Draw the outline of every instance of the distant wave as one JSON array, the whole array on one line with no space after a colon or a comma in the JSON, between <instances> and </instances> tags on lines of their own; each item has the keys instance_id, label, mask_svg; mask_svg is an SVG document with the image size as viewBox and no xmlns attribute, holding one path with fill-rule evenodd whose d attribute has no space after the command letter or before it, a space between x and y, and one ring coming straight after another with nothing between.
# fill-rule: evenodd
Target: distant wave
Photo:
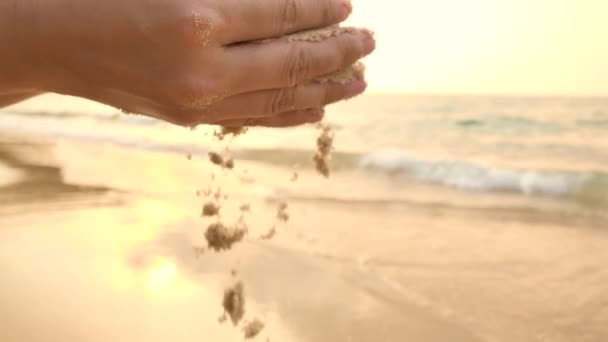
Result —
<instances>
[{"instance_id":1,"label":"distant wave","mask_svg":"<svg viewBox=\"0 0 608 342\"><path fill-rule=\"evenodd\" d=\"M514 169L485 166L462 160L431 160L417 157L400 150L391 150L366 155L353 152L337 152L333 154L332 169L337 172L358 169L378 174L396 177L397 182L402 177L422 182L455 188L467 191L490 192L505 192L569 198L589 204L608 205L608 174L599 172L568 172L561 170L536 170ZM12 132L28 132L40 137L51 136L83 141L110 143L116 145L133 148L185 154L205 154L210 147L193 142L165 142L129 134L121 130L117 132L110 127L102 128L94 132L80 130L77 125L52 125L11 119L9 115L2 115L0 119L0 129ZM302 166L311 165L312 151L306 150L278 148L257 149L253 148L234 151L237 157L241 159L271 164L280 167L291 167L296 164ZM159 121L138 116L124 116L108 115L94 117L93 120L112 121L117 120L136 125L154 125ZM74 118L84 118L88 116L65 112L49 115L55 119ZM39 112L15 114L24 117L49 116ZM163 125L158 125L159 134L163 133ZM466 124L479 124L476 122L467 122Z\"/></svg>"},{"instance_id":2,"label":"distant wave","mask_svg":"<svg viewBox=\"0 0 608 342\"><path fill-rule=\"evenodd\" d=\"M81 119L101 121L118 122L130 125L141 126L150 126L157 125L162 122L157 119L141 115L126 115L117 110L94 114L76 111L51 111L21 110L11 110L10 114L27 118L45 118L61 120L63 119L70 120Z\"/></svg>"},{"instance_id":3,"label":"distant wave","mask_svg":"<svg viewBox=\"0 0 608 342\"><path fill-rule=\"evenodd\" d=\"M561 197L572 197L589 202L599 201L608 203L608 175L601 173L584 173L557 171L522 170L502 168L488 167L460 160L426 160L414 157L401 151L386 151L368 155L361 158L359 164L362 169L386 174L407 176L420 181L471 191L488 192L516 192L529 195L543 195Z\"/></svg>"}]
</instances>

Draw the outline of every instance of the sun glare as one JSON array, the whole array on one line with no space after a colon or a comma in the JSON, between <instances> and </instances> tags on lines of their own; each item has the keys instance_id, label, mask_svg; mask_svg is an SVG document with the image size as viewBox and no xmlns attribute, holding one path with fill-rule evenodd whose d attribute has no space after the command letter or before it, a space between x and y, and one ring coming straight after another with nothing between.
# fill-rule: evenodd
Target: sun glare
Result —
<instances>
[{"instance_id":1,"label":"sun glare","mask_svg":"<svg viewBox=\"0 0 608 342\"><path fill-rule=\"evenodd\" d=\"M370 90L375 92L400 91L419 93L485 93L608 94L608 47L603 42L608 31L608 25L603 18L608 11L608 1L602 0L577 1L521 0L432 0L424 1L354 0L355 10L347 25L370 27L377 33L377 51L366 60Z\"/></svg>"},{"instance_id":2,"label":"sun glare","mask_svg":"<svg viewBox=\"0 0 608 342\"><path fill-rule=\"evenodd\" d=\"M162 292L175 283L178 275L177 268L174 262L170 260L165 259L161 259L154 263L146 273L146 287L150 292L155 293Z\"/></svg>"}]
</instances>

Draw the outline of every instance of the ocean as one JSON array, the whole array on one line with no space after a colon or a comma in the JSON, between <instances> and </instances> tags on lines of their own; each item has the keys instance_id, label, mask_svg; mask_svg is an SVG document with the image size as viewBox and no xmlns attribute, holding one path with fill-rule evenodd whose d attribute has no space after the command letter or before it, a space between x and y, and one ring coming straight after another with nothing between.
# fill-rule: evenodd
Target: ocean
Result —
<instances>
[{"instance_id":1,"label":"ocean","mask_svg":"<svg viewBox=\"0 0 608 342\"><path fill-rule=\"evenodd\" d=\"M358 172L361 177L385 178L399 188L413 182L456 189L466 193L494 193L517 194L522 196L578 202L583 207L605 207L608 203L608 98L485 96L416 96L371 94L350 102L341 103L328 109L327 121L336 131L336 150L333 158L334 172ZM215 147L209 136L214 127L203 127L194 132L141 116L123 115L115 109L70 98L44 96L37 100L5 110L0 120L0 128L9 131L119 145L130 148L188 154L203 154ZM310 169L316 131L311 126L284 130L254 129L230 145L240 158L292 168L296 166Z\"/></svg>"},{"instance_id":2,"label":"ocean","mask_svg":"<svg viewBox=\"0 0 608 342\"><path fill-rule=\"evenodd\" d=\"M141 116L123 114L117 109L69 97L47 95L0 110L0 267L4 273L0 285L0 339L4 341L204 341L241 341L239 330L218 323L221 292L234 267L247 288L249 313L267 322L261 341L375 341L600 342L608 340L608 107L607 97L429 96L370 94L328 108L326 119L336 133L330 180L314 173L312 162L318 131L313 125L281 130L256 128L231 141L213 142L214 127L182 128ZM191 248L201 241L206 222L199 217L203 200L194 193L218 186L223 189L223 219L236 218L240 204L251 203L250 237L232 252L196 258ZM207 152L229 148L236 158L236 169L233 173L214 170L207 160ZM273 225L277 202L288 201L291 222L277 226L277 236L269 242L255 238Z\"/></svg>"}]
</instances>

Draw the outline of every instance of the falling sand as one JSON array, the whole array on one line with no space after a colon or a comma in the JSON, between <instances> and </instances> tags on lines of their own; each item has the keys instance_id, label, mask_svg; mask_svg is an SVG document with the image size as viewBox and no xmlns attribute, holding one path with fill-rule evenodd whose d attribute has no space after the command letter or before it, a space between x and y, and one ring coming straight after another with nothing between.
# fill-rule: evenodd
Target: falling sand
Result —
<instances>
[{"instance_id":1,"label":"falling sand","mask_svg":"<svg viewBox=\"0 0 608 342\"><path fill-rule=\"evenodd\" d=\"M334 137L331 127L326 124L319 124L319 128L321 129L321 135L317 139L317 153L314 155L313 160L314 161L316 170L322 175L327 178L330 176L330 172L329 163L331 157L331 153L333 149Z\"/></svg>"},{"instance_id":2,"label":"falling sand","mask_svg":"<svg viewBox=\"0 0 608 342\"><path fill-rule=\"evenodd\" d=\"M218 215L220 211L220 207L217 203L213 202L207 202L203 207L202 212L202 216L205 217L209 217L216 216Z\"/></svg>"},{"instance_id":3,"label":"falling sand","mask_svg":"<svg viewBox=\"0 0 608 342\"><path fill-rule=\"evenodd\" d=\"M279 204L279 205L276 216L278 220L282 222L288 222L290 217L287 211L288 207L288 204L285 202L283 202Z\"/></svg>"},{"instance_id":4,"label":"falling sand","mask_svg":"<svg viewBox=\"0 0 608 342\"><path fill-rule=\"evenodd\" d=\"M246 339L252 339L259 335L260 332L264 329L265 325L263 322L258 319L255 319L244 326L243 331L245 340Z\"/></svg>"},{"instance_id":5,"label":"falling sand","mask_svg":"<svg viewBox=\"0 0 608 342\"><path fill-rule=\"evenodd\" d=\"M244 221L244 214L252 211L248 203L240 206L241 215L236 225L229 227L219 221L209 225L205 234L209 249L218 252L231 249L233 245L243 240L249 230ZM229 317L233 325L237 326L245 314L245 299L243 283L240 281L225 290L223 300L224 316L220 318L220 323ZM334 135L330 127L326 124L318 124L322 134L317 139L317 151L313 159L317 172L328 178L330 174L329 162L331 153L333 149ZM297 33L280 39L285 39L290 42L319 42L343 34L362 32L373 33L360 29L333 26L328 28ZM362 63L358 62L348 67L315 79L312 83L322 84L326 83L347 84L353 81L364 77L365 67ZM244 326L242 330L245 339L252 339L259 335L266 325L262 321L255 319ZM234 170L234 159L215 152L209 152L209 158L210 162L225 169ZM230 135L234 138L246 132L248 128L244 127L222 127L220 131L214 132L214 137L221 142ZM206 217L219 216L220 207L217 203L221 197L221 187L215 194L216 202L208 202L203 207L202 216ZM281 202L278 206L276 217L277 221L285 223L290 220L287 202ZM271 227L269 231L259 238L265 240L272 239L277 233L277 225ZM299 174L294 170L290 181L294 182L298 180ZM203 101L200 105L210 105ZM259 43L269 42L264 40Z\"/></svg>"},{"instance_id":6,"label":"falling sand","mask_svg":"<svg viewBox=\"0 0 608 342\"><path fill-rule=\"evenodd\" d=\"M220 154L216 152L209 152L209 158L212 163L223 168L230 169L230 170L234 169L235 165L234 160L232 157L225 157Z\"/></svg>"},{"instance_id":7,"label":"falling sand","mask_svg":"<svg viewBox=\"0 0 608 342\"><path fill-rule=\"evenodd\" d=\"M352 28L346 27L332 26L327 28L299 32L280 39L284 39L290 42L320 42L339 35L362 32L373 36L373 32L366 29ZM318 147L318 151L313 158L316 170L325 177L329 177L330 173L329 160L334 137L329 126L323 124L322 129L322 133L317 142ZM312 81L312 83L328 83L347 84L355 80L364 78L365 70L365 65L360 62L356 62L355 64L327 75L321 76ZM245 127L224 127L221 132L215 134L218 139L223 140L226 135L230 134L237 136L244 133L248 128ZM278 40L276 39L268 39L257 42L260 43L265 43ZM291 180L294 181L299 178L296 172ZM226 166L225 162L222 161L215 164Z\"/></svg>"},{"instance_id":8,"label":"falling sand","mask_svg":"<svg viewBox=\"0 0 608 342\"><path fill-rule=\"evenodd\" d=\"M275 237L277 233L276 227L274 225L269 231L260 237L263 240L269 240Z\"/></svg>"},{"instance_id":9,"label":"falling sand","mask_svg":"<svg viewBox=\"0 0 608 342\"><path fill-rule=\"evenodd\" d=\"M224 159L222 155L218 153L214 152L209 152L209 158L212 163L219 166L223 166L224 162Z\"/></svg>"},{"instance_id":10,"label":"falling sand","mask_svg":"<svg viewBox=\"0 0 608 342\"><path fill-rule=\"evenodd\" d=\"M225 290L222 303L225 313L229 316L233 325L237 326L245 314L245 301L244 288L243 283L239 281L231 287Z\"/></svg>"},{"instance_id":11,"label":"falling sand","mask_svg":"<svg viewBox=\"0 0 608 342\"><path fill-rule=\"evenodd\" d=\"M228 227L220 222L216 222L209 225L205 234L209 249L219 252L226 250L230 250L233 246L235 244L243 240L247 232L247 227L242 224L238 224L233 227Z\"/></svg>"},{"instance_id":12,"label":"falling sand","mask_svg":"<svg viewBox=\"0 0 608 342\"><path fill-rule=\"evenodd\" d=\"M218 132L219 131L214 132L214 138L215 136L218 140L223 141L227 136L231 136L234 138L239 136L247 132L248 128L243 126L239 127L235 127L222 127L220 131Z\"/></svg>"}]
</instances>

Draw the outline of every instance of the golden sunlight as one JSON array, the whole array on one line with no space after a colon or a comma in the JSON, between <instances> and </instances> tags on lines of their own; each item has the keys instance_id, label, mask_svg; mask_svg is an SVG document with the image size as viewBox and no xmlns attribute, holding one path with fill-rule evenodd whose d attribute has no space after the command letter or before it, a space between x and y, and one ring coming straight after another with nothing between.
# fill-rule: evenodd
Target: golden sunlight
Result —
<instances>
[{"instance_id":1,"label":"golden sunlight","mask_svg":"<svg viewBox=\"0 0 608 342\"><path fill-rule=\"evenodd\" d=\"M559 1L539 0L534 1L520 0L430 0L422 2L410 0L398 1L379 0L373 1L354 0L355 10L348 24L368 26L377 32L378 51L368 59L370 87L371 91L429 93L509 93L544 94L608 94L608 45L604 43L608 30L608 22L603 19L608 11L608 0L563 0Z\"/></svg>"},{"instance_id":2,"label":"golden sunlight","mask_svg":"<svg viewBox=\"0 0 608 342\"><path fill-rule=\"evenodd\" d=\"M174 284L178 275L177 268L174 262L170 260L166 259L159 259L154 262L150 268L146 273L146 287L149 292L153 294L157 293L162 292L170 286Z\"/></svg>"}]
</instances>

